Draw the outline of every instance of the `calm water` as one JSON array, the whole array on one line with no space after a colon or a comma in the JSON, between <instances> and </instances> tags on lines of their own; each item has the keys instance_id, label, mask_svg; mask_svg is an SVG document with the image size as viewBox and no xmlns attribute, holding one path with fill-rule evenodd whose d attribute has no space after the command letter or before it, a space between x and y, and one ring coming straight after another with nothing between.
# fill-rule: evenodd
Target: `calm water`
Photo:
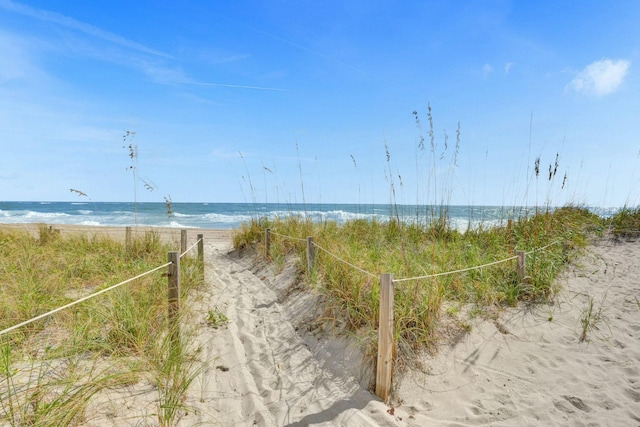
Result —
<instances>
[{"instance_id":1,"label":"calm water","mask_svg":"<svg viewBox=\"0 0 640 427\"><path fill-rule=\"evenodd\" d=\"M432 208L428 206L402 205L395 206L380 204L371 205L353 204L291 204L215 203L172 203L173 214L169 216L165 203L139 203L134 207L134 203L88 202L0 202L0 223L35 223L110 226L127 226L138 225L189 228L193 227L204 228L229 229L255 218L274 218L290 216L308 217L316 221L334 220L340 223L352 219L375 219L385 221L397 215L402 221L426 223L432 215L432 209L438 217L440 207ZM500 224L508 218L513 218L533 213L533 209L483 206L451 206L446 209L449 222L456 229L463 231L469 226L474 227L481 225L488 227ZM615 212L598 209L591 209L600 215L607 216Z\"/></svg>"}]
</instances>

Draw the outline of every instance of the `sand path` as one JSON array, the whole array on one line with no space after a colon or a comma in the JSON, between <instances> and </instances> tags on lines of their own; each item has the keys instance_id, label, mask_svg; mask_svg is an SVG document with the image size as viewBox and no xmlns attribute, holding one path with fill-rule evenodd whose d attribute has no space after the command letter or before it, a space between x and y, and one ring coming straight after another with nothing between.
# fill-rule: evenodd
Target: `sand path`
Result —
<instances>
[{"instance_id":1,"label":"sand path","mask_svg":"<svg viewBox=\"0 0 640 427\"><path fill-rule=\"evenodd\" d=\"M216 307L229 318L228 324L218 329L200 328L198 339L203 349L203 358L210 361L209 366L193 384L188 404L198 408L201 415L184 417L180 425L192 425L196 424L234 426L305 426L309 425L338 426L387 426L402 425L397 418L387 413L387 406L357 384L354 379L335 375L322 366L296 331L286 312L277 301L275 294L256 276L227 254L230 249L229 242L207 240L205 245L206 261L206 281L212 287L198 309L203 313Z\"/></svg>"}]
</instances>

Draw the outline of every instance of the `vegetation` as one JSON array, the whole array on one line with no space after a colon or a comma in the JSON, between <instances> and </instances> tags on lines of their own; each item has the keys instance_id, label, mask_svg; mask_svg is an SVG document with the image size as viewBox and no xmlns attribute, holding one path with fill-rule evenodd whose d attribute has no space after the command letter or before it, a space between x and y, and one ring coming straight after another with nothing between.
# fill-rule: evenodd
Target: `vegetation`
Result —
<instances>
[{"instance_id":1,"label":"vegetation","mask_svg":"<svg viewBox=\"0 0 640 427\"><path fill-rule=\"evenodd\" d=\"M611 220L611 230L616 237L626 238L627 237L632 237L636 238L639 236L640 224L640 207L633 208L623 207Z\"/></svg>"},{"instance_id":2,"label":"vegetation","mask_svg":"<svg viewBox=\"0 0 640 427\"><path fill-rule=\"evenodd\" d=\"M243 225L234 233L235 248L258 247L257 253L264 254L265 229L272 229L269 258L277 266L283 265L284 257L295 255L300 259L299 269L306 270L306 236L313 236L315 244L323 249L316 252L315 268L303 276L327 296L332 316L342 319L351 331L373 331L377 329L379 302L379 276L383 273L393 273L395 285L395 334L400 352L418 349L433 349L439 337L442 314L458 313L463 304L474 306L473 312L489 314L496 308L550 300L558 290L554 286L554 279L588 242L589 237L602 234L609 228L618 236L636 235L640 229L640 210L625 209L613 219L601 218L583 207L571 206L552 208L551 193L565 189L569 177L560 170L560 153L549 164L536 157L531 170L527 169L528 186L535 184L535 208L524 211L522 216L504 220L501 226L470 228L464 232L451 228L447 214L461 145L461 124L457 124L455 144L449 144L446 130L443 141L437 142L432 108L428 105L424 132L418 111L413 112L418 134L415 147L417 188L415 205L427 215L406 217L396 202L396 193L403 194L402 174L393 168L392 153L385 140L385 177L389 185L390 204L389 221L355 220L340 224L330 221L315 223L302 216L271 219L258 217ZM515 251L526 251L526 275L521 278L516 271ZM457 327L468 331L471 325L459 319ZM352 164L357 168L356 159L351 155ZM376 335L372 333L370 342L375 343ZM546 188L546 195L538 194ZM587 329L593 324L587 320Z\"/></svg>"},{"instance_id":3,"label":"vegetation","mask_svg":"<svg viewBox=\"0 0 640 427\"><path fill-rule=\"evenodd\" d=\"M167 320L166 269L162 269L116 289L0 336L0 420L15 426L32 425L80 425L90 416L86 410L92 398L106 390L113 391L141 382L152 384L157 391L157 412L153 414L161 425L172 425L182 405L186 389L199 370L197 355L189 341L190 332L183 329L179 340L172 340ZM3 258L0 268L0 331L4 329L165 264L170 246L163 244L157 234L149 233L132 241L129 246L100 235L91 236L84 234L63 236L43 226L37 239L24 232L0 232L0 248ZM181 290L185 298L202 285L203 281L197 260L185 257L181 263Z\"/></svg>"},{"instance_id":4,"label":"vegetation","mask_svg":"<svg viewBox=\"0 0 640 427\"><path fill-rule=\"evenodd\" d=\"M512 306L522 302L538 302L550 300L557 290L553 284L554 278L587 242L589 235L601 232L607 226L604 220L583 208L570 206L538 213L529 218L518 218L500 227L471 229L463 233L450 229L444 216L426 226L392 219L388 222L356 220L340 225L334 222L314 223L297 216L273 220L257 219L243 225L234 236L235 247L244 247L252 244L262 248L266 227L272 230L269 256L273 262L295 253L301 261L305 259L305 236L314 236L314 243L325 250L316 251L315 271L307 273L316 287L326 293L334 315L344 320L352 331L377 330L379 299L379 276L383 273L393 273L395 282L395 333L400 349L431 348L437 339L436 331L443 303L474 304L478 312L487 312L489 307ZM519 281L514 260L454 274L432 276L513 258L516 250L527 251L527 276ZM347 265L356 265L366 273ZM300 263L300 268L305 270L306 264Z\"/></svg>"}]
</instances>

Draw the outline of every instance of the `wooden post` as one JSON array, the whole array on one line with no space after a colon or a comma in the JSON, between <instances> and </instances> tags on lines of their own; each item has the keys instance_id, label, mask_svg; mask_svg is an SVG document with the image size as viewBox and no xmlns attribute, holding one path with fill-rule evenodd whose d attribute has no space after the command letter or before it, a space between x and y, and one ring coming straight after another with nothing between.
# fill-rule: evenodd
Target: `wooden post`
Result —
<instances>
[{"instance_id":1,"label":"wooden post","mask_svg":"<svg viewBox=\"0 0 640 427\"><path fill-rule=\"evenodd\" d=\"M125 229L125 245L128 250L131 246L132 240L132 230L130 226L127 226Z\"/></svg>"},{"instance_id":2,"label":"wooden post","mask_svg":"<svg viewBox=\"0 0 640 427\"><path fill-rule=\"evenodd\" d=\"M172 263L168 266L168 316L169 328L173 342L177 340L179 336L179 322L180 300L180 253L176 251L168 252L168 262Z\"/></svg>"},{"instance_id":3,"label":"wooden post","mask_svg":"<svg viewBox=\"0 0 640 427\"><path fill-rule=\"evenodd\" d=\"M517 273L518 283L520 284L524 282L526 275L526 252L524 251L516 251L517 257Z\"/></svg>"},{"instance_id":4,"label":"wooden post","mask_svg":"<svg viewBox=\"0 0 640 427\"><path fill-rule=\"evenodd\" d=\"M380 291L380 305L379 316L378 339L378 353L376 375L376 387L375 394L387 403L390 394L392 377L392 366L394 347L394 334L393 330L394 318L394 297L393 274L381 274Z\"/></svg>"},{"instance_id":5,"label":"wooden post","mask_svg":"<svg viewBox=\"0 0 640 427\"><path fill-rule=\"evenodd\" d=\"M198 256L198 261L202 263L204 262L204 247L203 234L197 234L198 245L197 246L198 253L197 258Z\"/></svg>"},{"instance_id":6,"label":"wooden post","mask_svg":"<svg viewBox=\"0 0 640 427\"><path fill-rule=\"evenodd\" d=\"M187 245L187 231L186 229L182 229L181 232L181 236L180 253L182 254L186 251Z\"/></svg>"},{"instance_id":7,"label":"wooden post","mask_svg":"<svg viewBox=\"0 0 640 427\"><path fill-rule=\"evenodd\" d=\"M265 231L265 257L268 258L270 254L270 248L271 232L270 228L267 228Z\"/></svg>"},{"instance_id":8,"label":"wooden post","mask_svg":"<svg viewBox=\"0 0 640 427\"><path fill-rule=\"evenodd\" d=\"M203 279L204 279L204 245L203 234L197 234L198 244L198 253L197 257Z\"/></svg>"},{"instance_id":9,"label":"wooden post","mask_svg":"<svg viewBox=\"0 0 640 427\"><path fill-rule=\"evenodd\" d=\"M315 257L315 247L313 244L313 238L314 237L311 236L307 237L307 264L308 274L311 275L313 271L314 267Z\"/></svg>"}]
</instances>

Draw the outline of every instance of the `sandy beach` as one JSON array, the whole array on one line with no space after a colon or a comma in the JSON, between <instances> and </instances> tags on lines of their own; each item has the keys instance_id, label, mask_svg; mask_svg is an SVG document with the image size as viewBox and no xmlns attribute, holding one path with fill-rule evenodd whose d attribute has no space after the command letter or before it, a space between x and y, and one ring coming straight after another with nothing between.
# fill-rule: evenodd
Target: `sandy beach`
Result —
<instances>
[{"instance_id":1,"label":"sandy beach","mask_svg":"<svg viewBox=\"0 0 640 427\"><path fill-rule=\"evenodd\" d=\"M557 298L549 304L503 310L494 320L473 319L472 331L455 345L441 348L437 357L423 360L425 372L412 372L402 378L396 393L402 408L417 419L409 425L491 425L640 426L640 245L636 242L615 242L610 239L602 239L588 247L587 251L558 280L561 290ZM589 327L585 340L581 340L583 328L582 319L588 315L591 306L594 325Z\"/></svg>"},{"instance_id":2,"label":"sandy beach","mask_svg":"<svg viewBox=\"0 0 640 427\"><path fill-rule=\"evenodd\" d=\"M316 328L313 321L321 296L295 285L295 268L291 262L276 274L270 266L257 264L232 252L230 230L189 229L189 243L195 241L196 234L204 234L207 292L196 301L197 339L206 367L192 384L185 404L195 409L181 417L178 425L261 426L398 426L541 425L599 426L640 425L640 243L603 238L591 244L580 258L557 280L561 291L551 304L502 309L488 318L469 318L470 332L451 343L442 343L436 356L421 356L419 367L394 376L394 394L389 406L367 391L373 366L362 364L362 355L354 344ZM133 385L125 390L113 391L92 403L86 426L154 425L154 419L144 415L153 410L156 394L146 385ZM124 228L56 226L62 234L75 232L106 233L124 239ZM204 320L209 309L217 308L229 318L221 328L209 327ZM156 229L165 240L180 242L180 229ZM37 225L11 225L37 233ZM585 336L582 320L591 312Z\"/></svg>"}]
</instances>

